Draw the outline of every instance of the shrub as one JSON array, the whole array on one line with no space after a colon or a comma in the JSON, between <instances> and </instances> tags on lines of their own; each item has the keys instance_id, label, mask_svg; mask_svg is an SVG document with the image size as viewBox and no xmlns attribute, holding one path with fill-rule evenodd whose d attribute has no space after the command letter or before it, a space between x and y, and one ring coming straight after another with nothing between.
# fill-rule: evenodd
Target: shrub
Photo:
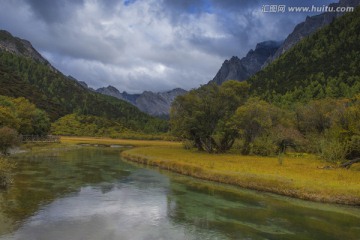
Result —
<instances>
[{"instance_id":1,"label":"shrub","mask_svg":"<svg viewBox=\"0 0 360 240\"><path fill-rule=\"evenodd\" d=\"M346 157L348 159L352 159L359 158L360 156L360 136L354 135L356 136L352 136L349 142L349 151Z\"/></svg>"},{"instance_id":2,"label":"shrub","mask_svg":"<svg viewBox=\"0 0 360 240\"><path fill-rule=\"evenodd\" d=\"M0 130L0 153L3 153L1 154L6 155L9 148L16 146L20 144L20 138L16 130L12 129L8 127L1 127Z\"/></svg>"},{"instance_id":3,"label":"shrub","mask_svg":"<svg viewBox=\"0 0 360 240\"><path fill-rule=\"evenodd\" d=\"M349 146L348 142L339 140L340 139L334 138L326 138L328 139L323 139L320 143L320 156L327 161L332 162L340 162L344 161L349 151Z\"/></svg>"},{"instance_id":4,"label":"shrub","mask_svg":"<svg viewBox=\"0 0 360 240\"><path fill-rule=\"evenodd\" d=\"M185 140L182 141L182 145L184 149L189 150L193 148L194 148L194 142L190 140L185 139Z\"/></svg>"},{"instance_id":5,"label":"shrub","mask_svg":"<svg viewBox=\"0 0 360 240\"><path fill-rule=\"evenodd\" d=\"M238 138L239 139L236 139L232 147L232 149L237 150L235 151L239 151L243 149L244 141L242 139Z\"/></svg>"},{"instance_id":6,"label":"shrub","mask_svg":"<svg viewBox=\"0 0 360 240\"><path fill-rule=\"evenodd\" d=\"M321 152L321 142L325 141L324 137L316 134L309 134L306 136L306 140L305 143L303 147L304 152L315 154L320 154Z\"/></svg>"},{"instance_id":7,"label":"shrub","mask_svg":"<svg viewBox=\"0 0 360 240\"><path fill-rule=\"evenodd\" d=\"M252 145L251 146L251 154L263 156L267 156L274 155L276 152L278 148L270 136L262 136L257 138L256 138Z\"/></svg>"}]
</instances>

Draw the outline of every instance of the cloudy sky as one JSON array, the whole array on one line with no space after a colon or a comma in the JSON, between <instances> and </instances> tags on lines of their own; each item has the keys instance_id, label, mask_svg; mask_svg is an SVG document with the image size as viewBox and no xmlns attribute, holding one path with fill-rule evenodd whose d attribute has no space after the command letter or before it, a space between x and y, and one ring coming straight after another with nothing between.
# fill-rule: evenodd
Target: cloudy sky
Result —
<instances>
[{"instance_id":1,"label":"cloudy sky","mask_svg":"<svg viewBox=\"0 0 360 240\"><path fill-rule=\"evenodd\" d=\"M5 29L14 35L28 40L57 68L65 74L86 82L94 88L110 85L117 87L120 91L141 92L145 90L162 91L178 87L189 89L206 83L213 78L224 60L234 56L242 57L259 42L267 40L282 40L292 31L296 24L304 20L308 13L265 13L261 11L263 5L276 4L285 4L289 6L323 6L337 0L177 0L0 0L0 29Z\"/></svg>"}]
</instances>

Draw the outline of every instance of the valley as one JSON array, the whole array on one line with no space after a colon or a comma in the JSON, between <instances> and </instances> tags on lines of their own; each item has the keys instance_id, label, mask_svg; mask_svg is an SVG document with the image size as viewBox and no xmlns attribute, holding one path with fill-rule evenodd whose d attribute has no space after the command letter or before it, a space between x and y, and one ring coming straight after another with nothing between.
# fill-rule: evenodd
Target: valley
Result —
<instances>
[{"instance_id":1,"label":"valley","mask_svg":"<svg viewBox=\"0 0 360 240\"><path fill-rule=\"evenodd\" d=\"M19 14L30 23L38 23L32 32L24 29L4 11L0 18L8 18L0 26L0 59L0 239L219 239L358 239L360 235L358 224L360 217L360 0L322 1L325 6L354 8L351 12L291 13L265 13L257 3L214 1L194 1L190 3L163 0L161 4L148 0L114 2L114 6L94 1L73 2L62 0L53 5L37 5L35 1L25 0ZM3 6L10 11L18 4L9 1ZM56 139L60 141L37 141L33 139Z\"/></svg>"}]
</instances>

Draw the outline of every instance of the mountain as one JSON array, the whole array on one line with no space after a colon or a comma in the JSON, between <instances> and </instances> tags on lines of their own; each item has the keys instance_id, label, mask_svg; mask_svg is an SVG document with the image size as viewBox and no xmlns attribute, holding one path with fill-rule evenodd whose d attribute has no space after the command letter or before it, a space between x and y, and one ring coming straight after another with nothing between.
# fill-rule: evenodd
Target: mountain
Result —
<instances>
[{"instance_id":1,"label":"mountain","mask_svg":"<svg viewBox=\"0 0 360 240\"><path fill-rule=\"evenodd\" d=\"M156 93L148 91L143 92L136 100L136 104L135 105L142 111L154 116L168 116L170 112L171 105L175 98L180 95L184 95L187 91L184 90L180 88L177 88L166 92L162 92Z\"/></svg>"},{"instance_id":2,"label":"mountain","mask_svg":"<svg viewBox=\"0 0 360 240\"><path fill-rule=\"evenodd\" d=\"M14 37L8 32L4 30L0 30L0 51L6 51L12 53L16 55L21 56L32 59L36 61L49 67L52 71L57 72L59 71L53 67L46 59L42 57L40 53L34 49L30 42L26 40L15 37Z\"/></svg>"},{"instance_id":3,"label":"mountain","mask_svg":"<svg viewBox=\"0 0 360 240\"><path fill-rule=\"evenodd\" d=\"M281 44L281 42L271 41L266 41L257 44L255 50L250 50L244 58L240 59L234 55L230 60L225 60L220 69L214 78L210 83L215 83L219 85L228 80L234 80L243 81L247 79L260 70L263 65L267 59L275 53Z\"/></svg>"},{"instance_id":4,"label":"mountain","mask_svg":"<svg viewBox=\"0 0 360 240\"><path fill-rule=\"evenodd\" d=\"M313 16L311 17L307 17L305 21L297 25L294 29L292 33L288 35L288 36L283 43L274 54L269 57L261 68L264 68L270 63L278 58L304 38L314 33L318 30L328 25L336 18L345 14L341 12L326 12L319 15ZM355 7L360 5L360 0L340 0L339 3L334 3L329 5L329 7L333 7L335 9L338 7Z\"/></svg>"},{"instance_id":5,"label":"mountain","mask_svg":"<svg viewBox=\"0 0 360 240\"><path fill-rule=\"evenodd\" d=\"M305 38L275 61L247 81L251 84L251 90L252 94L259 96L269 101L281 104L290 105L296 102L329 97L331 98L352 97L360 93L360 37L359 33L360 25L360 7L357 7L354 12L346 14L334 20L331 24L308 37Z\"/></svg>"},{"instance_id":6,"label":"mountain","mask_svg":"<svg viewBox=\"0 0 360 240\"><path fill-rule=\"evenodd\" d=\"M89 87L86 82L77 80L77 79L70 75L68 76L67 77L67 78L73 81L77 84L83 87L84 89L89 90L94 92L95 91L94 89Z\"/></svg>"},{"instance_id":7,"label":"mountain","mask_svg":"<svg viewBox=\"0 0 360 240\"><path fill-rule=\"evenodd\" d=\"M111 96L116 97L120 99L123 99L122 95L118 89L110 85L107 87L103 87L96 90L96 92L98 92L102 94Z\"/></svg>"},{"instance_id":8,"label":"mountain","mask_svg":"<svg viewBox=\"0 0 360 240\"><path fill-rule=\"evenodd\" d=\"M146 128L150 129L148 126L152 124L162 127L160 121L146 114L127 102L119 99L94 92L88 89L84 83L82 83L71 77L67 77L57 70L33 48L30 42L14 37L9 33L2 30L0 33L0 95L15 97L24 97L28 99L38 107L47 113L52 121L54 121L66 115L74 113L81 115L87 115L96 116L114 121L128 129L139 130Z\"/></svg>"},{"instance_id":9,"label":"mountain","mask_svg":"<svg viewBox=\"0 0 360 240\"><path fill-rule=\"evenodd\" d=\"M243 81L246 80L278 58L304 38L314 33L320 29L328 25L336 18L344 15L344 13L338 12L325 12L325 13L311 17L307 17L305 21L296 26L291 34L282 42L268 41L258 43L255 50L250 50L244 58L240 59L234 55L230 60L225 60L220 69L214 78L210 83L215 83L220 85L225 81L232 79L233 80ZM339 3L330 4L329 7L337 8L338 7L355 7L360 5L360 0L340 0Z\"/></svg>"},{"instance_id":10,"label":"mountain","mask_svg":"<svg viewBox=\"0 0 360 240\"><path fill-rule=\"evenodd\" d=\"M160 92L156 93L149 91L145 91L141 94L129 94L126 92L121 92L113 86L110 86L97 89L96 92L107 95L111 96L127 101L140 109L140 110L153 116L168 116L170 111L171 104L177 96L185 94L188 91L178 88L174 89L170 91L164 92Z\"/></svg>"}]
</instances>

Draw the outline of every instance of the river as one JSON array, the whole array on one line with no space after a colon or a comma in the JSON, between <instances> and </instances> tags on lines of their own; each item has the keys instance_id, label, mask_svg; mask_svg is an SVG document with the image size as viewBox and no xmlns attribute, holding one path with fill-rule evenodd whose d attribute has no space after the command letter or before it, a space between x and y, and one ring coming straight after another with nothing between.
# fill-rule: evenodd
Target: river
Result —
<instances>
[{"instance_id":1,"label":"river","mask_svg":"<svg viewBox=\"0 0 360 240\"><path fill-rule=\"evenodd\" d=\"M360 208L308 202L239 188L195 179L155 169L141 166L124 161L120 157L120 148L100 147L82 147L82 148L65 151L20 155L16 159L18 163L13 185L7 190L0 192L0 240L8 239L41 240L128 240L137 240L230 239L289 239L293 240L318 239L360 239Z\"/></svg>"}]
</instances>

